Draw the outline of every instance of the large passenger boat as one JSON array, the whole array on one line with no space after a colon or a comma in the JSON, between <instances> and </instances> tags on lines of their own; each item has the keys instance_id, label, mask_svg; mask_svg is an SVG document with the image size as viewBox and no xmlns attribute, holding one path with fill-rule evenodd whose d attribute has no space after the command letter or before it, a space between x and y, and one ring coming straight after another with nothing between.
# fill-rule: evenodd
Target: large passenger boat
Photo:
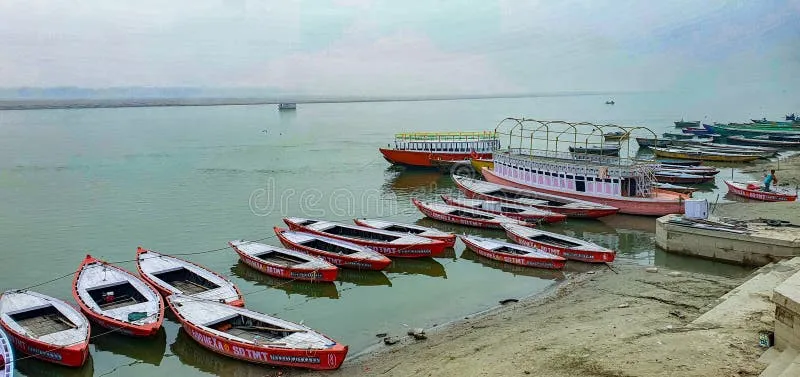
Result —
<instances>
[{"instance_id":1,"label":"large passenger boat","mask_svg":"<svg viewBox=\"0 0 800 377\"><path fill-rule=\"evenodd\" d=\"M404 133L395 135L394 146L390 145L379 149L387 161L393 164L422 167L432 167L440 165L444 161L461 161L469 163L470 158L491 159L493 151L500 148L500 142L495 132L483 131L481 132L426 132Z\"/></svg>"},{"instance_id":2,"label":"large passenger boat","mask_svg":"<svg viewBox=\"0 0 800 377\"><path fill-rule=\"evenodd\" d=\"M513 126L502 134L509 136L509 145L514 144L514 138L518 139L520 147L494 152L494 170L483 169L482 173L489 182L574 198L603 204L619 208L620 213L657 216L674 213L683 213L686 195L665 191L655 187L654 170L659 166L629 158L559 152L559 140L570 139L567 143L579 144L578 135L582 138L580 142L586 145L590 137L602 137L604 127L588 123L570 123L508 118L499 124L496 132L500 133L506 121L511 121ZM545 149L536 149L537 144L546 144Z\"/></svg>"}]
</instances>

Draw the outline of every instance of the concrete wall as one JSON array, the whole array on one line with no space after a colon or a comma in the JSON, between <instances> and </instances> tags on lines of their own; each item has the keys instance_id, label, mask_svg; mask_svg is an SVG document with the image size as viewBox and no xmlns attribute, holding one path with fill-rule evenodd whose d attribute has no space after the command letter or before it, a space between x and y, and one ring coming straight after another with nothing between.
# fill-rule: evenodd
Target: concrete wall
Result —
<instances>
[{"instance_id":1,"label":"concrete wall","mask_svg":"<svg viewBox=\"0 0 800 377\"><path fill-rule=\"evenodd\" d=\"M775 347L779 350L783 350L789 347L796 349L800 349L800 273L796 273L775 288L773 292L772 301L776 304L775 315Z\"/></svg>"}]
</instances>

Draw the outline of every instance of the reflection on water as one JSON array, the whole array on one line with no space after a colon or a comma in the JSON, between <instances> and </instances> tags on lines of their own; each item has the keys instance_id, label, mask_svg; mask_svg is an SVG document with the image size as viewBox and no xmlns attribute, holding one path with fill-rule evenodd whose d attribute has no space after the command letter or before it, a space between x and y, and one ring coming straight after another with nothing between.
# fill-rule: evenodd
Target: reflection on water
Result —
<instances>
[{"instance_id":1,"label":"reflection on water","mask_svg":"<svg viewBox=\"0 0 800 377\"><path fill-rule=\"evenodd\" d=\"M363 270L340 269L337 279L338 282L342 282L354 284L360 286L392 286L390 279L381 271Z\"/></svg>"},{"instance_id":2,"label":"reflection on water","mask_svg":"<svg viewBox=\"0 0 800 377\"><path fill-rule=\"evenodd\" d=\"M431 192L441 188L451 188L455 185L448 175L435 170L419 169L411 169L393 166L386 169L387 179L383 186L385 191L393 192L399 197L409 197L416 192Z\"/></svg>"},{"instance_id":3,"label":"reflection on water","mask_svg":"<svg viewBox=\"0 0 800 377\"><path fill-rule=\"evenodd\" d=\"M654 264L660 266L675 270L708 274L737 278L744 277L750 274L753 270L747 267L691 257L679 254L671 253L666 252L660 249L656 249L655 253Z\"/></svg>"},{"instance_id":4,"label":"reflection on water","mask_svg":"<svg viewBox=\"0 0 800 377\"><path fill-rule=\"evenodd\" d=\"M443 253L435 257L435 258L440 259L449 259L453 260L457 259L456 251L453 247L449 247L444 249Z\"/></svg>"},{"instance_id":5,"label":"reflection on water","mask_svg":"<svg viewBox=\"0 0 800 377\"><path fill-rule=\"evenodd\" d=\"M17 361L16 365L16 369L25 375L33 377L90 377L94 375L94 365L91 352L84 365L80 368L72 368L61 366L31 358L22 359Z\"/></svg>"},{"instance_id":6,"label":"reflection on water","mask_svg":"<svg viewBox=\"0 0 800 377\"><path fill-rule=\"evenodd\" d=\"M139 360L145 363L159 366L164 356L166 348L166 330L162 327L154 336L145 338L131 337L118 334L110 334L94 338L91 343L95 345L97 351L104 351L119 355L125 356L135 360Z\"/></svg>"},{"instance_id":7,"label":"reflection on water","mask_svg":"<svg viewBox=\"0 0 800 377\"><path fill-rule=\"evenodd\" d=\"M461 234L478 235L483 237L498 238L505 238L505 231L498 229L490 229L471 227L436 220L426 217L424 217L414 222L414 224L422 226L434 228L446 232L457 234Z\"/></svg>"},{"instance_id":8,"label":"reflection on water","mask_svg":"<svg viewBox=\"0 0 800 377\"><path fill-rule=\"evenodd\" d=\"M420 275L425 275L433 277L438 277L447 278L444 265L432 258L395 258L389 266L384 270L388 273L395 273L407 275L415 274Z\"/></svg>"},{"instance_id":9,"label":"reflection on water","mask_svg":"<svg viewBox=\"0 0 800 377\"><path fill-rule=\"evenodd\" d=\"M303 281L295 281L273 277L262 273L254 269L239 261L237 264L231 267L231 274L252 282L259 286L265 286L284 291L290 298L292 294L297 294L312 298L324 297L334 299L339 299L339 292L334 284L325 282L315 283Z\"/></svg>"},{"instance_id":10,"label":"reflection on water","mask_svg":"<svg viewBox=\"0 0 800 377\"><path fill-rule=\"evenodd\" d=\"M565 278L563 272L556 270L533 268L516 265L502 262L481 256L467 247L462 253L460 257L462 259L468 260L494 269L503 271L518 276L534 277L547 280L561 280Z\"/></svg>"},{"instance_id":11,"label":"reflection on water","mask_svg":"<svg viewBox=\"0 0 800 377\"><path fill-rule=\"evenodd\" d=\"M181 362L194 367L204 372L220 376L243 377L263 377L269 373L273 368L267 366L263 366L247 363L223 356L210 351L202 347L198 344L181 328L178 332L175 342L170 345L171 352L176 355Z\"/></svg>"}]
</instances>

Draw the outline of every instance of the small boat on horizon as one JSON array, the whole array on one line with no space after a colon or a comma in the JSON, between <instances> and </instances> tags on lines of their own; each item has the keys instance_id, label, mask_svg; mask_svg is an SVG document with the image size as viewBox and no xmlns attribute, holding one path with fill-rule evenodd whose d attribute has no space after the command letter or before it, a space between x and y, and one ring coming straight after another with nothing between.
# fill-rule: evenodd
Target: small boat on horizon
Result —
<instances>
[{"instance_id":1,"label":"small boat on horizon","mask_svg":"<svg viewBox=\"0 0 800 377\"><path fill-rule=\"evenodd\" d=\"M234 240L229 242L230 247L237 253L241 261L251 267L267 275L293 280L316 282L332 282L337 278L338 268L325 260L299 251L282 248L255 242L240 240Z\"/></svg>"},{"instance_id":2,"label":"small boat on horizon","mask_svg":"<svg viewBox=\"0 0 800 377\"><path fill-rule=\"evenodd\" d=\"M526 205L481 199L459 198L452 197L445 195L441 195L442 200L448 205L478 210L508 217L514 219L530 223L546 222L551 223L558 222L566 220L566 215L553 212Z\"/></svg>"},{"instance_id":3,"label":"small boat on horizon","mask_svg":"<svg viewBox=\"0 0 800 377\"><path fill-rule=\"evenodd\" d=\"M273 229L280 241L285 247L318 257L338 267L362 270L383 270L392 263L391 259L367 247L341 240L310 233L293 231L275 226Z\"/></svg>"},{"instance_id":4,"label":"small boat on horizon","mask_svg":"<svg viewBox=\"0 0 800 377\"><path fill-rule=\"evenodd\" d=\"M431 239L411 234L383 230L355 225L319 220L289 217L283 219L291 230L306 232L346 241L369 248L389 257L403 257L407 258L426 257L433 257L443 254L446 247L446 242Z\"/></svg>"},{"instance_id":5,"label":"small boat on horizon","mask_svg":"<svg viewBox=\"0 0 800 377\"><path fill-rule=\"evenodd\" d=\"M106 329L126 335L138 337L146 337L154 335L161 327L164 317L165 306L160 294L146 282L123 269L87 255L77 270L72 286L72 293L81 310L87 317Z\"/></svg>"},{"instance_id":6,"label":"small boat on horizon","mask_svg":"<svg viewBox=\"0 0 800 377\"><path fill-rule=\"evenodd\" d=\"M504 224L503 227L510 239L516 243L524 246L533 247L545 252L560 256L566 259L592 263L600 263L613 262L616 254L613 250L600 246L590 242L556 233L509 224Z\"/></svg>"},{"instance_id":7,"label":"small boat on horizon","mask_svg":"<svg viewBox=\"0 0 800 377\"><path fill-rule=\"evenodd\" d=\"M769 191L763 191L759 184L757 181L745 183L725 180L725 183L728 187L730 193L750 199L769 202L796 201L797 197L797 191L792 192L791 190L779 187L774 187Z\"/></svg>"},{"instance_id":8,"label":"small boat on horizon","mask_svg":"<svg viewBox=\"0 0 800 377\"><path fill-rule=\"evenodd\" d=\"M384 220L376 219L355 219L353 220L356 225L372 228L386 230L403 233L410 233L419 236L444 242L446 247L454 247L456 237L454 233L444 232L434 228L411 224L407 224Z\"/></svg>"},{"instance_id":9,"label":"small boat on horizon","mask_svg":"<svg viewBox=\"0 0 800 377\"><path fill-rule=\"evenodd\" d=\"M500 229L503 223L512 223L527 226L535 226L535 223L530 223L505 216L479 210L445 204L423 202L413 197L412 202L424 215L435 220L462 225L480 228L489 228Z\"/></svg>"},{"instance_id":10,"label":"small boat on horizon","mask_svg":"<svg viewBox=\"0 0 800 377\"><path fill-rule=\"evenodd\" d=\"M686 127L699 127L701 123L700 121L685 121L681 120L679 121L675 121L674 123L675 127L685 128Z\"/></svg>"},{"instance_id":11,"label":"small boat on horizon","mask_svg":"<svg viewBox=\"0 0 800 377\"><path fill-rule=\"evenodd\" d=\"M477 254L485 257L507 263L529 267L549 269L561 269L565 266L566 259L557 255L551 254L536 248L485 238L475 236L459 235L459 237L466 246Z\"/></svg>"},{"instance_id":12,"label":"small boat on horizon","mask_svg":"<svg viewBox=\"0 0 800 377\"><path fill-rule=\"evenodd\" d=\"M0 377L13 377L14 373L15 361L15 357L11 341L11 339L5 332L1 327L0 330L0 373Z\"/></svg>"},{"instance_id":13,"label":"small boat on horizon","mask_svg":"<svg viewBox=\"0 0 800 377\"><path fill-rule=\"evenodd\" d=\"M278 105L278 109L281 110L296 110L297 108L297 104L295 103L279 103Z\"/></svg>"},{"instance_id":14,"label":"small boat on horizon","mask_svg":"<svg viewBox=\"0 0 800 377\"><path fill-rule=\"evenodd\" d=\"M89 355L90 325L88 319L78 310L71 305L61 300L32 291L20 290L11 290L5 292L0 298L0 321L1 327L13 342L14 346L17 350L40 360L69 367L78 367L83 366Z\"/></svg>"},{"instance_id":15,"label":"small boat on horizon","mask_svg":"<svg viewBox=\"0 0 800 377\"><path fill-rule=\"evenodd\" d=\"M210 301L198 300L178 294L167 297L167 303L175 314L184 331L201 346L219 354L244 361L253 363L321 370L329 370L338 369L346 358L348 347L335 341L328 337L305 326L269 316L265 314L247 309Z\"/></svg>"},{"instance_id":16,"label":"small boat on horizon","mask_svg":"<svg viewBox=\"0 0 800 377\"><path fill-rule=\"evenodd\" d=\"M238 287L228 279L204 267L182 259L138 247L136 255L136 266L141 278L159 291L165 299L172 294L180 293L193 298L216 301L235 306L244 306L244 299Z\"/></svg>"}]
</instances>

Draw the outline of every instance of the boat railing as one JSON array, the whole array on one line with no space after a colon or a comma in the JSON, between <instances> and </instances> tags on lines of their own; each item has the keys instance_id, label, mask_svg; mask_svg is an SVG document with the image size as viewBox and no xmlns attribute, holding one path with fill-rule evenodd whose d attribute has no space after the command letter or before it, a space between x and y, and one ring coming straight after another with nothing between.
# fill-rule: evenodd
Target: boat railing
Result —
<instances>
[{"instance_id":1,"label":"boat railing","mask_svg":"<svg viewBox=\"0 0 800 377\"><path fill-rule=\"evenodd\" d=\"M498 136L496 132L492 131L472 131L468 132L420 132L400 133L395 135L396 141L480 141L497 140Z\"/></svg>"},{"instance_id":2,"label":"boat railing","mask_svg":"<svg viewBox=\"0 0 800 377\"><path fill-rule=\"evenodd\" d=\"M634 164L622 164L618 162L622 159L605 156L596 156L586 155L586 159L576 158L571 154L562 152L542 151L535 155L512 150L496 151L494 157L495 162L508 163L534 170L542 170L552 172L561 172L586 176L632 178L649 180L645 172L654 170L655 165L638 162ZM655 177L649 177L650 183ZM528 152L526 149L521 151Z\"/></svg>"}]
</instances>

